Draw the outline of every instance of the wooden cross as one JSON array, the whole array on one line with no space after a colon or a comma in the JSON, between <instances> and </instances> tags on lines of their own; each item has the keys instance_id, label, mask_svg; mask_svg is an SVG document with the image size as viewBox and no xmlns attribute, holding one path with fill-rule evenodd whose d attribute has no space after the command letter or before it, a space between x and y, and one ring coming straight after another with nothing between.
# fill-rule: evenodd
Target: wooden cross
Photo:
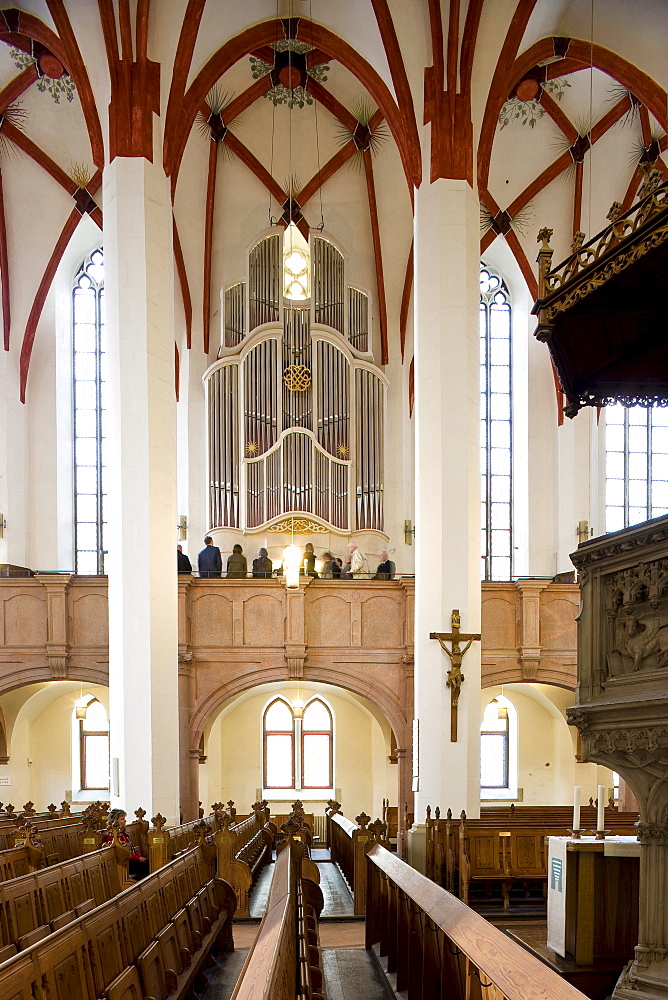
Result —
<instances>
[{"instance_id":1,"label":"wooden cross","mask_svg":"<svg viewBox=\"0 0 668 1000\"><path fill-rule=\"evenodd\" d=\"M453 609L451 617L451 633L430 633L430 639L437 639L445 653L450 657L451 667L448 672L446 683L451 692L451 742L457 742L457 714L459 697L462 684L465 678L461 670L461 665L463 657L470 647L473 641L480 640L481 634L466 634L460 633L461 622L459 610ZM445 645L445 640L451 640L451 649ZM466 641L464 648L460 648L460 641Z\"/></svg>"}]
</instances>

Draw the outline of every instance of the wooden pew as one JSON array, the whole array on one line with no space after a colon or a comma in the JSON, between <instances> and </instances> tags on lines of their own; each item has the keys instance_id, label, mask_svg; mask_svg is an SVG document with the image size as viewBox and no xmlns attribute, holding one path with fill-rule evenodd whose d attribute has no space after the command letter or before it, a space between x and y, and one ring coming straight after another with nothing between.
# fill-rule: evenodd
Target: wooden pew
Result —
<instances>
[{"instance_id":1,"label":"wooden pew","mask_svg":"<svg viewBox=\"0 0 668 1000\"><path fill-rule=\"evenodd\" d=\"M541 905L544 899L547 877L546 836L565 836L571 828L572 808L564 806L483 807L480 819L470 821L463 812L458 823L453 820L450 809L443 820L437 808L433 819L428 807L426 825L426 875L469 902L472 885L476 883L490 892L495 885L504 907L510 907L512 893L522 889L525 898ZM618 835L635 835L636 813L623 813L609 807L606 811L606 827ZM583 829L596 828L596 811L594 807L584 807L581 813Z\"/></svg>"},{"instance_id":2,"label":"wooden pew","mask_svg":"<svg viewBox=\"0 0 668 1000\"><path fill-rule=\"evenodd\" d=\"M233 1000L322 1000L322 968L320 958L318 923L323 904L321 889L301 872L301 867L304 855L304 844L288 837L288 842L276 861L265 914L256 939L250 950L232 996Z\"/></svg>"},{"instance_id":3,"label":"wooden pew","mask_svg":"<svg viewBox=\"0 0 668 1000\"><path fill-rule=\"evenodd\" d=\"M338 864L351 890L353 897L355 915L364 915L366 903L366 879L367 869L365 857L374 837L384 840L386 833L386 825L379 819L370 824L370 817L363 813L355 818L354 823L337 811L339 804L333 802L325 811L327 826L327 833L332 861Z\"/></svg>"},{"instance_id":4,"label":"wooden pew","mask_svg":"<svg viewBox=\"0 0 668 1000\"><path fill-rule=\"evenodd\" d=\"M189 998L212 946L232 950L231 922L235 901L231 887L220 880L207 880L207 865L202 863L199 849L195 849L102 905L78 917L72 922L0 965L3 994L17 1000L32 1000L36 997L49 996L55 1000L96 1000L103 995L109 1000L139 1000L143 997L165 1000L168 995L177 1000Z\"/></svg>"},{"instance_id":5,"label":"wooden pew","mask_svg":"<svg viewBox=\"0 0 668 1000\"><path fill-rule=\"evenodd\" d=\"M108 846L101 850L4 882L0 884L0 937L2 946L13 945L18 951L30 943L37 932L42 937L77 917L76 910L88 901L94 906L99 906L119 893L122 888L122 881L119 877L119 866L115 848Z\"/></svg>"},{"instance_id":6,"label":"wooden pew","mask_svg":"<svg viewBox=\"0 0 668 1000\"><path fill-rule=\"evenodd\" d=\"M250 916L249 905L251 888L263 865L270 859L277 829L269 820L269 810L266 802L255 802L251 816L235 824L229 810L216 813L216 822L220 824L214 836L216 851L218 876L233 885L237 896L237 917L246 918Z\"/></svg>"},{"instance_id":7,"label":"wooden pew","mask_svg":"<svg viewBox=\"0 0 668 1000\"><path fill-rule=\"evenodd\" d=\"M548 967L463 903L375 842L367 853L368 879L366 918L366 947L379 946L380 955L386 959L388 972L396 976L396 992L408 990L408 995L417 1000L524 1000L528 997L548 997L552 1000L584 1000L584 995Z\"/></svg>"}]
</instances>

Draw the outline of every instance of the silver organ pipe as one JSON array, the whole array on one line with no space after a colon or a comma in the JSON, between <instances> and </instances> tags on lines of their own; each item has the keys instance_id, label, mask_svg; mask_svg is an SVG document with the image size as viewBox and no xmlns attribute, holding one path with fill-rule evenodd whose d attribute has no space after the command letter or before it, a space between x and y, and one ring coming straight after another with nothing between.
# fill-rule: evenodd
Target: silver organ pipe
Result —
<instances>
[{"instance_id":1,"label":"silver organ pipe","mask_svg":"<svg viewBox=\"0 0 668 1000\"><path fill-rule=\"evenodd\" d=\"M313 278L314 322L329 326L343 334L344 332L344 297L345 281L343 256L330 242L320 237L314 237L313 242Z\"/></svg>"},{"instance_id":2,"label":"silver organ pipe","mask_svg":"<svg viewBox=\"0 0 668 1000\"><path fill-rule=\"evenodd\" d=\"M249 253L249 331L263 324L278 321L282 281L281 264L281 235L272 235L260 241Z\"/></svg>"},{"instance_id":3,"label":"silver organ pipe","mask_svg":"<svg viewBox=\"0 0 668 1000\"><path fill-rule=\"evenodd\" d=\"M348 287L348 338L352 346L360 352L368 352L369 335L369 298L365 293L353 287Z\"/></svg>"},{"instance_id":4,"label":"silver organ pipe","mask_svg":"<svg viewBox=\"0 0 668 1000\"><path fill-rule=\"evenodd\" d=\"M383 529L383 439L384 413L384 387L382 381L368 369L356 369L356 404L357 426L355 456L356 474L356 520L358 529L368 528Z\"/></svg>"},{"instance_id":5,"label":"silver organ pipe","mask_svg":"<svg viewBox=\"0 0 668 1000\"><path fill-rule=\"evenodd\" d=\"M211 527L239 527L239 430L238 367L236 363L218 368L209 378L209 467L210 471L209 494L209 518Z\"/></svg>"},{"instance_id":6,"label":"silver organ pipe","mask_svg":"<svg viewBox=\"0 0 668 1000\"><path fill-rule=\"evenodd\" d=\"M225 290L224 297L224 317L225 321L224 336L224 347L235 347L242 341L245 335L245 296L246 286L245 282L240 282Z\"/></svg>"}]
</instances>

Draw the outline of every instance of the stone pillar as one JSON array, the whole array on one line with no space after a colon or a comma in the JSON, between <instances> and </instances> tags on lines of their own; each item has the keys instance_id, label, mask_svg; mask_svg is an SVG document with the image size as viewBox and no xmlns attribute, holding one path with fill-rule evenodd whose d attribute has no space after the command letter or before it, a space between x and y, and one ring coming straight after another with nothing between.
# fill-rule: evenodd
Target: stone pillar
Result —
<instances>
[{"instance_id":1,"label":"stone pillar","mask_svg":"<svg viewBox=\"0 0 668 1000\"><path fill-rule=\"evenodd\" d=\"M103 192L104 216L106 323L108 331L109 443L109 663L112 778L112 805L132 810L141 805L150 815L163 814L169 826L179 821L179 802L177 580L175 556L176 532L176 463L172 225L169 183L165 176L158 153L152 162L142 157L117 157L105 168Z\"/></svg>"},{"instance_id":2,"label":"stone pillar","mask_svg":"<svg viewBox=\"0 0 668 1000\"><path fill-rule=\"evenodd\" d=\"M519 657L522 673L522 679L526 681L535 681L540 662L542 648L540 638L540 594L548 585L548 581L532 580L523 579L516 582L516 586L521 596L520 615L520 636Z\"/></svg>"},{"instance_id":3,"label":"stone pillar","mask_svg":"<svg viewBox=\"0 0 668 1000\"><path fill-rule=\"evenodd\" d=\"M197 797L193 802L190 757L191 676L192 666L192 653L179 653L178 676L179 723L179 776L180 810L182 822L188 822L198 818L197 807Z\"/></svg>"},{"instance_id":4,"label":"stone pillar","mask_svg":"<svg viewBox=\"0 0 668 1000\"><path fill-rule=\"evenodd\" d=\"M54 679L66 679L67 675L69 648L69 625L68 590L73 577L66 575L58 575L40 574L39 580L47 589L47 654L52 674Z\"/></svg>"},{"instance_id":5,"label":"stone pillar","mask_svg":"<svg viewBox=\"0 0 668 1000\"><path fill-rule=\"evenodd\" d=\"M450 632L452 609L460 610L462 633L480 632L481 593L480 582L479 332L479 211L477 197L466 181L442 179L422 185L416 193L415 232L415 426L416 536L414 713L419 725L419 776L415 799L415 821L408 855L415 867L421 867L424 848L423 824L427 805L478 816L479 802L480 646L475 641L461 663L464 677L458 711L458 740L450 743L450 691L445 685L450 662L437 641L429 639L430 632Z\"/></svg>"}]
</instances>

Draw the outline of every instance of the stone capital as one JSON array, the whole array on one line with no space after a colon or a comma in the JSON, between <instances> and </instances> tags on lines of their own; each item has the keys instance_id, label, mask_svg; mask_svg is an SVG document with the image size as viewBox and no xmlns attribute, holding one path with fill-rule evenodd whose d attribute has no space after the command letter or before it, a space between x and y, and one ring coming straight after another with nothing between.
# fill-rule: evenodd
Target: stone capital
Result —
<instances>
[{"instance_id":1,"label":"stone capital","mask_svg":"<svg viewBox=\"0 0 668 1000\"><path fill-rule=\"evenodd\" d=\"M67 648L63 648L56 650L49 650L47 656L52 675L54 679L59 680L67 679L68 673L68 661L69 657Z\"/></svg>"}]
</instances>

